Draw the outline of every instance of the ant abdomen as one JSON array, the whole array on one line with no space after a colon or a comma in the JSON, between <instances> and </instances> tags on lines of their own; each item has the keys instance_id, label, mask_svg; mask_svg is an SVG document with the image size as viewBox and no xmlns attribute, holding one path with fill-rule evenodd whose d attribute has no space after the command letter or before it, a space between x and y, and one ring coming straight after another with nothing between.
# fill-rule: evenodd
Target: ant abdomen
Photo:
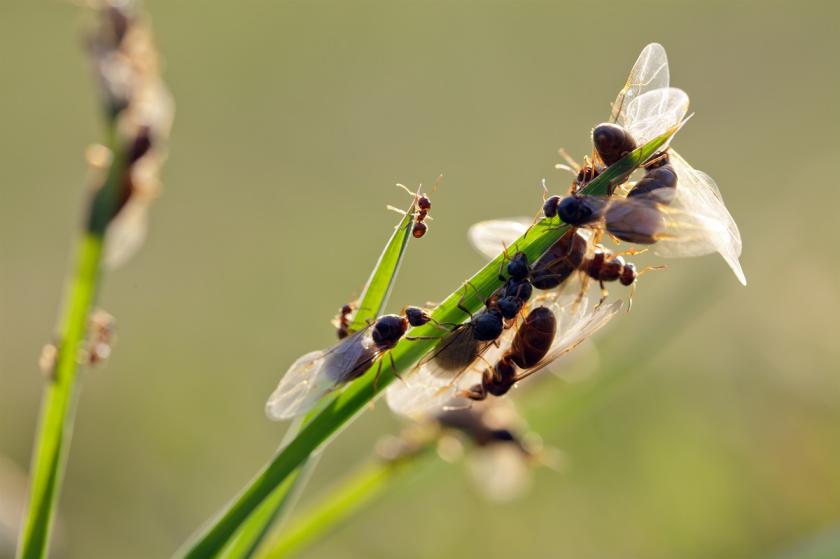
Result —
<instances>
[{"instance_id":1,"label":"ant abdomen","mask_svg":"<svg viewBox=\"0 0 840 559\"><path fill-rule=\"evenodd\" d=\"M618 125L611 123L603 123L594 128L592 134L592 139L595 149L605 165L610 166L632 151L637 148L637 143L630 133L624 128Z\"/></svg>"}]
</instances>

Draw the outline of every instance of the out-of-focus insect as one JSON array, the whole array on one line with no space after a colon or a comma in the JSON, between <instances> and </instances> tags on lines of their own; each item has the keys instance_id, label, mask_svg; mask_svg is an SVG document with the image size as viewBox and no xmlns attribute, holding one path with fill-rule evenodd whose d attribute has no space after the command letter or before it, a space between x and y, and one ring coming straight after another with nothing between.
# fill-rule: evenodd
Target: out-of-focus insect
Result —
<instances>
[{"instance_id":1,"label":"out-of-focus insect","mask_svg":"<svg viewBox=\"0 0 840 559\"><path fill-rule=\"evenodd\" d=\"M334 322L337 329L337 335L339 339L344 339L349 335L350 317L354 309L352 304L349 303L342 306Z\"/></svg>"},{"instance_id":2,"label":"out-of-focus insect","mask_svg":"<svg viewBox=\"0 0 840 559\"><path fill-rule=\"evenodd\" d=\"M477 344L466 328L459 329L444 338L435 351L424 359L411 371L403 377L404 382L391 384L386 391L387 402L393 411L415 419L448 407L468 407L471 401L467 396L469 389L481 382L484 371L489 364L498 362L509 352L523 320L522 315L530 316L527 304L510 326L502 331L498 338L492 343ZM556 332L551 341L549 352L537 370L575 347L606 324L620 308L621 302L593 307L588 301L554 291L541 296L535 300L553 315L556 323Z\"/></svg>"},{"instance_id":3,"label":"out-of-focus insect","mask_svg":"<svg viewBox=\"0 0 840 559\"><path fill-rule=\"evenodd\" d=\"M445 432L451 432L464 438L469 445L465 452L466 464L476 489L487 499L496 502L507 502L523 495L531 485L533 468L540 466L557 466L556 451L544 448L539 437L530 431L516 411L510 399L495 399L484 402L476 402L472 407L445 411L434 418Z\"/></svg>"},{"instance_id":4,"label":"out-of-focus insect","mask_svg":"<svg viewBox=\"0 0 840 559\"><path fill-rule=\"evenodd\" d=\"M116 328L116 323L114 317L110 314L102 309L98 309L91 315L87 346L84 355L85 361L90 365L95 365L100 364L110 356L112 349Z\"/></svg>"},{"instance_id":5,"label":"out-of-focus insect","mask_svg":"<svg viewBox=\"0 0 840 559\"><path fill-rule=\"evenodd\" d=\"M396 463L412 457L432 445L436 446L438 454L443 460L453 462L463 456L476 489L486 498L495 502L506 502L523 495L531 484L532 470L539 466L557 467L559 462L556 449L545 449L540 437L531 431L519 415L510 399L493 399L473 404L470 408L449 409L420 422L413 422L397 437L385 437L377 443L377 451L385 461Z\"/></svg>"},{"instance_id":6,"label":"out-of-focus insect","mask_svg":"<svg viewBox=\"0 0 840 559\"><path fill-rule=\"evenodd\" d=\"M407 306L402 315L383 315L370 325L340 340L337 344L326 350L313 351L302 356L293 363L267 401L266 412L269 418L280 421L298 416L310 410L327 394L359 377L379 359L380 370L382 365L381 359L403 336L410 326L420 326L433 319L421 309Z\"/></svg>"},{"instance_id":7,"label":"out-of-focus insect","mask_svg":"<svg viewBox=\"0 0 840 559\"><path fill-rule=\"evenodd\" d=\"M617 195L609 198L573 195L561 200L553 201L551 209L564 221L572 225L604 229L615 237L631 243L654 244L653 253L667 257L690 257L719 252L742 284L746 285L746 279L739 262L742 244L738 228L724 204L720 191L712 178L690 166L677 152L669 148L666 155L660 154L648 162L645 176L637 184L628 183L629 191L616 190ZM625 85L614 102L611 121L625 129L640 145L671 128L681 121L687 109L688 98L682 91L668 87L669 75L667 57L661 45L651 44L644 49L635 64Z\"/></svg>"}]
</instances>

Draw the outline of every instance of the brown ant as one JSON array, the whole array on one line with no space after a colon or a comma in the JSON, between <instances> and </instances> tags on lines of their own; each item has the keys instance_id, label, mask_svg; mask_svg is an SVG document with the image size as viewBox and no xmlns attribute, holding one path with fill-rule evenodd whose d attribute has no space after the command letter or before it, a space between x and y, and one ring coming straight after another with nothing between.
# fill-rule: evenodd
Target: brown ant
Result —
<instances>
[{"instance_id":1,"label":"brown ant","mask_svg":"<svg viewBox=\"0 0 840 559\"><path fill-rule=\"evenodd\" d=\"M353 311L353 305L348 303L342 306L337 317L336 316L335 322L337 326L337 336L340 340L346 338L350 333L349 329L350 325L350 316Z\"/></svg>"},{"instance_id":2,"label":"brown ant","mask_svg":"<svg viewBox=\"0 0 840 559\"><path fill-rule=\"evenodd\" d=\"M517 367L523 371L536 366L548 353L554 341L557 323L554 313L547 307L541 306L533 309L519 327L510 348L502 357L496 365L485 370L480 384L476 384L465 392L464 396L477 401L486 399L488 395L501 396L505 394L523 377L517 374Z\"/></svg>"},{"instance_id":3,"label":"brown ant","mask_svg":"<svg viewBox=\"0 0 840 559\"><path fill-rule=\"evenodd\" d=\"M422 238L428 230L427 220L433 220L428 214L432 206L431 201L428 195L420 192L421 184L418 188L417 192L413 192L404 185L397 183L397 186L403 189L411 196L415 198L414 223L412 227L412 234L414 238ZM444 176L440 174L433 187L433 192L436 191L439 184ZM399 213L405 215L405 211L389 205L388 209Z\"/></svg>"}]
</instances>

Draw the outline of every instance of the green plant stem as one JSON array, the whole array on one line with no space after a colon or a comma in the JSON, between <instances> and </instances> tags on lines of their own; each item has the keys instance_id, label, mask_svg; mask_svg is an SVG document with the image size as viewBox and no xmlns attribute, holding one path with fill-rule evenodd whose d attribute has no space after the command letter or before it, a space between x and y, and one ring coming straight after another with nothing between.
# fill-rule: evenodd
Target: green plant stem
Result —
<instances>
[{"instance_id":1,"label":"green plant stem","mask_svg":"<svg viewBox=\"0 0 840 559\"><path fill-rule=\"evenodd\" d=\"M252 556L271 529L272 525L281 521L293 506L297 496L317 464L317 460L312 455L270 494L242 525L220 554L224 559L244 559ZM383 313L410 240L416 203L414 199L386 243L369 277L348 330L352 333L364 327ZM317 409L307 415L300 424L291 426L285 437L289 439L298 433L300 426L306 424L317 415Z\"/></svg>"},{"instance_id":2,"label":"green plant stem","mask_svg":"<svg viewBox=\"0 0 840 559\"><path fill-rule=\"evenodd\" d=\"M103 247L103 236L87 232L82 238L77 251L75 272L65 304L60 328L59 347L56 364L43 396L39 424L39 431L33 457L29 506L23 528L18 554L20 559L33 559L45 556L54 518L54 512L71 437L76 404L78 358L81 345L85 338L89 314L95 300L100 278L100 265Z\"/></svg>"},{"instance_id":3,"label":"green plant stem","mask_svg":"<svg viewBox=\"0 0 840 559\"><path fill-rule=\"evenodd\" d=\"M314 452L379 394L398 374L407 370L435 346L441 335L433 323L410 330L409 336L416 339L403 338L389 353L388 357L378 361L360 378L352 383L326 406L261 471L220 517L203 531L184 553L185 557L196 559L216 556L236 533L243 522L272 492ZM482 307L485 298L502 284L498 272L505 256L501 254L467 281L471 288L465 286L455 291L433 311L432 318L439 323L461 323L467 318L459 305L474 313ZM613 165L585 187L584 194L607 194L611 185L621 183L676 132L675 128L645 144ZM534 261L556 242L568 229L566 225L553 220L543 219L510 246L510 250L525 253L530 261Z\"/></svg>"},{"instance_id":4,"label":"green plant stem","mask_svg":"<svg viewBox=\"0 0 840 559\"><path fill-rule=\"evenodd\" d=\"M422 451L404 459L393 462L378 460L371 462L347 478L325 499L319 502L303 514L300 519L293 521L280 539L264 554L258 555L262 559L278 559L291 556L308 546L324 534L353 516L382 494L388 486L403 479L409 474L421 468L430 460L431 450L435 446L429 444Z\"/></svg>"}]
</instances>

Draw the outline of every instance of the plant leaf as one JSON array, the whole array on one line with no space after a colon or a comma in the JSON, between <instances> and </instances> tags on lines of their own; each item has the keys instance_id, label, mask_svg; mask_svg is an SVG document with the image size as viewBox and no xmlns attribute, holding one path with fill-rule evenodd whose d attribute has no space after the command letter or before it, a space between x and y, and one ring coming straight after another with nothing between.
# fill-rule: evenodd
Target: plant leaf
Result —
<instances>
[{"instance_id":1,"label":"plant leaf","mask_svg":"<svg viewBox=\"0 0 840 559\"><path fill-rule=\"evenodd\" d=\"M415 209L416 200L414 200L403 218L397 226L384 248L369 278L360 298L359 304L349 328L352 333L366 326L368 322L376 319L382 312L387 302L406 250L409 241L412 237L413 214Z\"/></svg>"},{"instance_id":2,"label":"plant leaf","mask_svg":"<svg viewBox=\"0 0 840 559\"><path fill-rule=\"evenodd\" d=\"M393 231L368 279L353 319L349 327L350 332L357 331L381 315L389 297L402 261L406 253L408 242L412 238L413 214L416 203L415 198L403 217ZM316 465L316 460L311 457L269 495L269 497L248 518L219 556L228 559L238 559L252 556L273 525L287 512L308 476ZM318 414L316 410L306 416L302 424L306 423ZM298 429L297 425L289 429Z\"/></svg>"}]
</instances>

